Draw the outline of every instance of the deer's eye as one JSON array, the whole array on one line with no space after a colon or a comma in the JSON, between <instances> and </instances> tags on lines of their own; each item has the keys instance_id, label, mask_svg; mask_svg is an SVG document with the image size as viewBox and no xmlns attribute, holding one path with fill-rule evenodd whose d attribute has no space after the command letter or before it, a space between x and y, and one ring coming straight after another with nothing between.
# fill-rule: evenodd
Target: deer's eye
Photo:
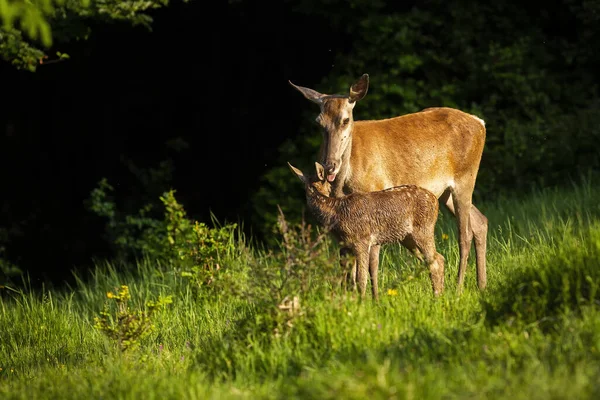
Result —
<instances>
[{"instance_id":1,"label":"deer's eye","mask_svg":"<svg viewBox=\"0 0 600 400\"><path fill-rule=\"evenodd\" d=\"M343 118L342 125L345 126L349 123L349 118L345 118L344 120Z\"/></svg>"}]
</instances>

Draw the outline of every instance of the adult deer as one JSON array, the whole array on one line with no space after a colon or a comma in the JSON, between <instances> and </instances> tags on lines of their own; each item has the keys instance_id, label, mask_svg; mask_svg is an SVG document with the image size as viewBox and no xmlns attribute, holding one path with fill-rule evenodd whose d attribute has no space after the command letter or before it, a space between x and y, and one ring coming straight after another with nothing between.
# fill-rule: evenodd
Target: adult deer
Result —
<instances>
[{"instance_id":1,"label":"adult deer","mask_svg":"<svg viewBox=\"0 0 600 400\"><path fill-rule=\"evenodd\" d=\"M354 121L352 112L357 102L367 94L369 83L369 74L364 74L350 87L349 95L328 95L288 82L302 93L304 97L320 106L320 113L316 120L323 129L323 139L319 152L319 160L326 168L327 180L332 183L332 196L337 197L354 192L371 192L405 184L413 184L429 190L455 215L457 221L460 259L458 275L458 291L462 289L472 239L475 243L477 278L478 287L483 290L486 285L486 253L488 220L472 203L472 196L484 146L486 133L484 121L473 115L451 108L428 108L416 113L380 120ZM379 263L379 245L371 251L370 265Z\"/></svg>"}]
</instances>

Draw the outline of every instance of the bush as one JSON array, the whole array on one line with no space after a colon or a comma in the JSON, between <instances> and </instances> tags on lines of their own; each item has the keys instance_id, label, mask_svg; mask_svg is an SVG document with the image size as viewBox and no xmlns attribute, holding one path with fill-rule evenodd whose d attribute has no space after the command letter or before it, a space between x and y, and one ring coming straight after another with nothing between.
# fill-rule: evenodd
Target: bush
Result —
<instances>
[{"instance_id":1,"label":"bush","mask_svg":"<svg viewBox=\"0 0 600 400\"><path fill-rule=\"evenodd\" d=\"M236 285L236 274L224 265L222 261L223 257L238 258L243 250L242 241L236 238L237 224L229 224L221 226L210 227L203 223L189 219L183 206L176 200L174 189L164 193L160 198L164 211L162 220L149 216L154 207L151 203L140 209L137 215L119 215L115 202L107 195L114 190L104 178L92 192L89 201L89 208L98 215L107 219L106 230L109 238L116 248L117 257L125 261L138 258L148 258L170 266L183 276L188 279L194 289L203 291L207 288L221 290L225 288L230 289ZM221 285L215 285L218 280Z\"/></svg>"},{"instance_id":2,"label":"bush","mask_svg":"<svg viewBox=\"0 0 600 400\"><path fill-rule=\"evenodd\" d=\"M107 292L107 298L112 301L112 307L109 303L105 303L104 308L100 315L94 318L94 327L98 329L115 342L119 350L122 352L137 346L141 340L151 333L154 328L152 321L152 316L158 309L163 308L172 302L172 296L162 297L160 295L157 301L147 301L145 310L133 310L129 308L130 294L128 285L121 285L120 288L115 289L115 293L111 292Z\"/></svg>"}]
</instances>

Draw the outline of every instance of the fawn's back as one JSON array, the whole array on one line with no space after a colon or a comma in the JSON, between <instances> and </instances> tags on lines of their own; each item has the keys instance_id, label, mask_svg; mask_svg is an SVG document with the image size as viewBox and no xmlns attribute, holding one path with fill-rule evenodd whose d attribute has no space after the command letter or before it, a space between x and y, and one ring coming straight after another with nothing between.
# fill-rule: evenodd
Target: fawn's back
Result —
<instances>
[{"instance_id":1,"label":"fawn's back","mask_svg":"<svg viewBox=\"0 0 600 400\"><path fill-rule=\"evenodd\" d=\"M407 236L424 231L431 231L437 220L439 207L437 197L427 190L413 185L403 185L381 191L362 193L354 193L342 198L337 207L338 223L334 230L342 240L351 242L367 240L372 244L379 244L397 242L402 242Z\"/></svg>"}]
</instances>

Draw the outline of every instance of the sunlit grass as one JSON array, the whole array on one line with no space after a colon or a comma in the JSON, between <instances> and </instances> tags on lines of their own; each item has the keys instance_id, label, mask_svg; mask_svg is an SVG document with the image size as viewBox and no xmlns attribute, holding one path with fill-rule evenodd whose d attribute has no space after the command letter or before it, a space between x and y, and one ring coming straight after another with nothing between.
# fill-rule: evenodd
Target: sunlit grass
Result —
<instances>
[{"instance_id":1,"label":"sunlit grass","mask_svg":"<svg viewBox=\"0 0 600 400\"><path fill-rule=\"evenodd\" d=\"M381 258L381 302L360 302L355 295L337 291L310 293L301 299L303 315L294 320L290 334L279 336L257 328L266 311L245 296L226 292L214 297L199 296L175 268L145 260L132 268L124 265L100 264L89 280L80 280L69 290L34 293L25 289L3 288L0 296L0 399L111 398L177 399L186 398L286 398L352 399L377 398L420 399L509 398L513 399L596 398L600 395L600 205L600 189L587 181L568 190L540 190L523 199L502 198L493 203L477 205L489 217L488 288L483 294L476 286L473 252L462 295L456 293L458 250L454 220L442 214L436 232L437 247L446 259L446 292L441 298L433 298L426 269L396 245L385 248ZM174 302L154 316L155 329L134 351L122 353L93 326L93 318L101 311L109 291L126 284L132 296L131 307L138 308L161 295L173 295ZM265 251L254 251L228 263L253 264L243 273L254 274L257 268L275 268L273 258Z\"/></svg>"}]
</instances>

